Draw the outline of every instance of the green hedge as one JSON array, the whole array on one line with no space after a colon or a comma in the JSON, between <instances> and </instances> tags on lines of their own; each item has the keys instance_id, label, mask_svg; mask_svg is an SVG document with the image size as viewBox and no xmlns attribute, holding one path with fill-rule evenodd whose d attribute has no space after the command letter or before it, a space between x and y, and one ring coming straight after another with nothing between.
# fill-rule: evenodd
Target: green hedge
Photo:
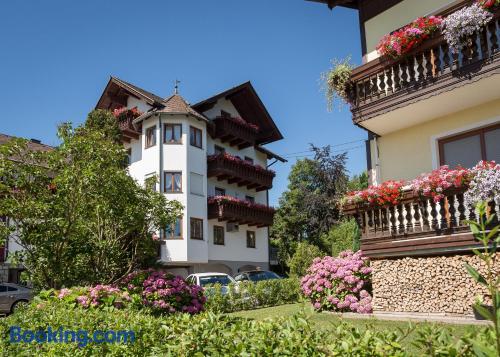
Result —
<instances>
[{"instance_id":1,"label":"green hedge","mask_svg":"<svg viewBox=\"0 0 500 357\"><path fill-rule=\"evenodd\" d=\"M206 310L219 313L224 313L286 304L298 302L301 297L299 280L294 278L270 280L256 282L244 281L237 284L230 284L227 294L223 294L223 287L217 284L210 288L205 292L207 299L205 306Z\"/></svg>"},{"instance_id":2,"label":"green hedge","mask_svg":"<svg viewBox=\"0 0 500 357\"><path fill-rule=\"evenodd\" d=\"M372 328L358 329L345 324L333 326L327 330L316 329L301 315L272 320L255 321L209 312L193 315L178 313L162 317L152 315L143 310L139 311L130 309L119 310L72 308L62 302L51 301L39 306L35 303L0 321L0 356L209 356L361 356L408 356L401 343L407 333L378 331ZM9 343L9 329L13 326L33 330L62 327L67 330L87 330L90 334L98 330L130 330L135 332L135 342L126 344L108 343L80 346L76 343ZM491 329L477 328L473 334L456 341L446 334L442 328L435 326L418 332L418 338L415 344L420 355L445 356L461 356L488 355L488 346L493 346L494 338Z\"/></svg>"}]
</instances>

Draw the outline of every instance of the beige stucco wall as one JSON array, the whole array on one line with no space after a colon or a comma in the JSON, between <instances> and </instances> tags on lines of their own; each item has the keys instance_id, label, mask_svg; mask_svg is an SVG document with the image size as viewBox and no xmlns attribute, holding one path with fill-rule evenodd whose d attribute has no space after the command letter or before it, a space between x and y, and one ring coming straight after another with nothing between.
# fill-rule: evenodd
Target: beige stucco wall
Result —
<instances>
[{"instance_id":1,"label":"beige stucco wall","mask_svg":"<svg viewBox=\"0 0 500 357\"><path fill-rule=\"evenodd\" d=\"M418 17L430 14L443 7L453 2L452 0L405 0L394 6L366 22L365 25L365 30L368 53L374 50L376 45L382 36L409 23Z\"/></svg>"},{"instance_id":2,"label":"beige stucco wall","mask_svg":"<svg viewBox=\"0 0 500 357\"><path fill-rule=\"evenodd\" d=\"M380 182L392 179L410 180L425 172L428 172L439 166L439 159L437 155L437 138L452 135L478 127L489 125L495 122L500 122L500 99L491 102L429 121L425 123L382 136L378 140ZM375 148L372 141L372 162L374 166L376 162L375 155Z\"/></svg>"}]
</instances>

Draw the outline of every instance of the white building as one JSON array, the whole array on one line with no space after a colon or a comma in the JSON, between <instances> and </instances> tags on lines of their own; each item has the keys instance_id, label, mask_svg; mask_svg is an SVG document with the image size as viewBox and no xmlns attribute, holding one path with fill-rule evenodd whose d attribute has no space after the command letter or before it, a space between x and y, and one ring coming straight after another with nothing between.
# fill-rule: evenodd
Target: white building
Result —
<instances>
[{"instance_id":1,"label":"white building","mask_svg":"<svg viewBox=\"0 0 500 357\"><path fill-rule=\"evenodd\" d=\"M119 119L125 147L129 150L129 172L140 184L153 184L170 199L179 201L184 205L184 210L176 225L160 232L161 245L159 258L162 263L183 276L195 272L217 271L232 274L248 269L269 269L269 227L272 223L273 213L268 207L268 191L272 186L274 173L267 168L269 159L283 161L285 160L260 146L283 138L251 84L247 82L191 106L177 93L164 99L112 76L95 108L101 109L136 108L142 114L138 116L124 116ZM156 182L147 179L151 177L157 178Z\"/></svg>"}]
</instances>

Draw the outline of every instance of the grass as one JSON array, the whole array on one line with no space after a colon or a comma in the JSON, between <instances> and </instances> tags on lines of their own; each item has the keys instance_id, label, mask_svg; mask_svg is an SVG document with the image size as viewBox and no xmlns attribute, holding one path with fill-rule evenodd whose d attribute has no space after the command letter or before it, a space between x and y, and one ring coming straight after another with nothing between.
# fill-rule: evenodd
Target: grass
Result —
<instances>
[{"instance_id":1,"label":"grass","mask_svg":"<svg viewBox=\"0 0 500 357\"><path fill-rule=\"evenodd\" d=\"M305 302L302 303L292 304L254 310L240 311L229 315L245 318L260 320L267 318L273 318L290 316L297 313L304 312L308 318L318 329L327 330L331 329L336 325L344 321L362 330L367 328L379 330L397 331L406 329L411 326L409 322L401 321L397 321L379 320L373 317L365 319L348 319L332 314L315 312L309 303ZM424 322L412 322L412 326L436 325L449 330L451 334L458 339L471 329L482 328L476 325L459 325ZM413 354L418 354L418 351L413 347L412 343L417 335L412 331L402 342L407 351Z\"/></svg>"}]
</instances>

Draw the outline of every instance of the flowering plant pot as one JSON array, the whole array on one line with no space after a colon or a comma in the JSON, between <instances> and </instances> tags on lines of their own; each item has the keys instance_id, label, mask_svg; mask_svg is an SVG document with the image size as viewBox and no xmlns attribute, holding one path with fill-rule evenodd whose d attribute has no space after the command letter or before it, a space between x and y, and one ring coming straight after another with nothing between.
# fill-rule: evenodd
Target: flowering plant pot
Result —
<instances>
[{"instance_id":1,"label":"flowering plant pot","mask_svg":"<svg viewBox=\"0 0 500 357\"><path fill-rule=\"evenodd\" d=\"M410 52L420 45L424 41L429 38L439 29L443 20L440 16L430 16L428 17L422 17L418 18L411 23L396 31L384 36L380 41L376 47L377 50L380 55L390 57L394 59L399 58Z\"/></svg>"}]
</instances>

